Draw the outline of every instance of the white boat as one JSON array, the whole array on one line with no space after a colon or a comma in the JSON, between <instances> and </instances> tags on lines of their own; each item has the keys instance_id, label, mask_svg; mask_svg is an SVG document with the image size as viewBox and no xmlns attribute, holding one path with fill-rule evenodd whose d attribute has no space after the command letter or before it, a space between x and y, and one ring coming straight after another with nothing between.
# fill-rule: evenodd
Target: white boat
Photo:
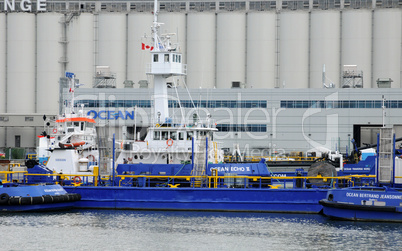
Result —
<instances>
[{"instance_id":1,"label":"white boat","mask_svg":"<svg viewBox=\"0 0 402 251\"><path fill-rule=\"evenodd\" d=\"M151 55L151 62L147 69L147 74L153 76L154 86L154 113L151 125L147 130L147 134L144 140L119 141L117 149L117 164L131 163L174 164L186 163L190 162L194 151L194 162L203 162L218 163L223 162L223 151L219 150L217 142L213 142L213 133L218 131L215 124L210 115L208 115L205 121L201 121L199 114L195 113L192 121L185 121L183 113L180 121L173 121L169 114L168 105L167 78L172 77L181 76L186 74L186 65L182 63L182 55L178 46L172 47L171 37L175 34L160 34L160 27L162 24L157 21L158 14L157 1L154 2L154 19L152 29L153 48L150 53ZM172 88L178 88L174 82ZM209 153L204 156L205 150Z\"/></svg>"},{"instance_id":2,"label":"white boat","mask_svg":"<svg viewBox=\"0 0 402 251\"><path fill-rule=\"evenodd\" d=\"M72 174L73 173L85 173L92 172L92 168L97 162L99 155L97 145L97 137L94 119L85 115L83 109L83 105L78 111L74 105L74 90L78 85L75 81L75 74L67 72L66 76L69 81L69 98L65 104L65 110L64 114L60 115L55 119L49 119L44 116L45 124L45 131L39 136L38 159L50 169L58 173Z\"/></svg>"}]
</instances>

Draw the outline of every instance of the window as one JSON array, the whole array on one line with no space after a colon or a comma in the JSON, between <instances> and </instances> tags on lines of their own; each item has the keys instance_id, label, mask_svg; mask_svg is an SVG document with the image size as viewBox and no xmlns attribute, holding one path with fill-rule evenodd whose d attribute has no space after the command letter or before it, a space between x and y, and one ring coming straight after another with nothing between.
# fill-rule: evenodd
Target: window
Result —
<instances>
[{"instance_id":1,"label":"window","mask_svg":"<svg viewBox=\"0 0 402 251\"><path fill-rule=\"evenodd\" d=\"M21 136L19 135L15 135L15 147L21 147Z\"/></svg>"},{"instance_id":2,"label":"window","mask_svg":"<svg viewBox=\"0 0 402 251\"><path fill-rule=\"evenodd\" d=\"M193 134L193 132L187 132L187 140L192 140Z\"/></svg>"},{"instance_id":3,"label":"window","mask_svg":"<svg viewBox=\"0 0 402 251\"><path fill-rule=\"evenodd\" d=\"M172 140L176 140L177 138L177 133L175 132L170 132L170 137Z\"/></svg>"},{"instance_id":4,"label":"window","mask_svg":"<svg viewBox=\"0 0 402 251\"><path fill-rule=\"evenodd\" d=\"M169 54L164 54L164 62L169 62Z\"/></svg>"},{"instance_id":5,"label":"window","mask_svg":"<svg viewBox=\"0 0 402 251\"><path fill-rule=\"evenodd\" d=\"M159 55L158 54L154 54L153 60L154 62L158 62L159 61L158 58Z\"/></svg>"},{"instance_id":6,"label":"window","mask_svg":"<svg viewBox=\"0 0 402 251\"><path fill-rule=\"evenodd\" d=\"M162 140L168 140L169 139L168 135L169 133L165 131L163 131L162 134Z\"/></svg>"},{"instance_id":7,"label":"window","mask_svg":"<svg viewBox=\"0 0 402 251\"><path fill-rule=\"evenodd\" d=\"M178 135L178 139L180 140L184 140L184 132L179 132Z\"/></svg>"},{"instance_id":8,"label":"window","mask_svg":"<svg viewBox=\"0 0 402 251\"><path fill-rule=\"evenodd\" d=\"M158 131L154 131L154 138L152 139L156 140L160 140L160 132Z\"/></svg>"}]
</instances>

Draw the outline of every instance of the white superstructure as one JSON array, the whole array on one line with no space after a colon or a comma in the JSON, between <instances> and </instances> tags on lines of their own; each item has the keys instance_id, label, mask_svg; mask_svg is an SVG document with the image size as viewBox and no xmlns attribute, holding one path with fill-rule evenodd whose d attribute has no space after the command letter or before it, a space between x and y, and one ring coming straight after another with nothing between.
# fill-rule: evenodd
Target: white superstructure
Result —
<instances>
[{"instance_id":1,"label":"white superstructure","mask_svg":"<svg viewBox=\"0 0 402 251\"><path fill-rule=\"evenodd\" d=\"M168 92L167 79L173 77L182 76L186 74L186 66L183 61L180 45L172 43L174 33L161 33L163 23L158 22L158 15L157 0L155 0L154 11L154 17L152 29L152 35L153 43L150 49L151 62L147 70L147 74L153 77L154 90L152 99L154 103L153 106L153 118L150 125L147 129L145 140L139 140L135 134L135 140L131 140L121 141L117 162L118 164L135 163L172 164L188 163L192 162L198 165L205 166L207 162L216 163L223 161L223 153L217 148L217 143L213 141L213 133L218 131L208 115L206 121L201 121L198 112L194 112L192 121L187 121L184 114L175 121L169 114L168 104L169 98ZM177 97L177 101L180 107L178 112L183 112L180 102L180 97ZM171 88L177 88L177 82L172 82Z\"/></svg>"},{"instance_id":2,"label":"white superstructure","mask_svg":"<svg viewBox=\"0 0 402 251\"><path fill-rule=\"evenodd\" d=\"M66 75L69 81L69 91L70 97L65 103L64 113L60 115L54 120L44 117L45 123L45 131L39 136L38 159L50 169L58 173L72 174L73 173L85 173L93 171L93 167L97 162L99 157L96 131L94 119L89 117L84 114L84 105L78 109L74 106L74 101L75 89L78 85L75 81L75 74L67 72Z\"/></svg>"}]
</instances>

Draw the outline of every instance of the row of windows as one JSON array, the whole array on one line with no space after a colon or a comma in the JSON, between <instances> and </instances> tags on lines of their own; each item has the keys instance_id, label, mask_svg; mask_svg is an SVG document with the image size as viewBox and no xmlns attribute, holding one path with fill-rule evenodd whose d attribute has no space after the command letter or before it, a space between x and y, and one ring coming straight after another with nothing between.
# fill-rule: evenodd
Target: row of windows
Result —
<instances>
[{"instance_id":1,"label":"row of windows","mask_svg":"<svg viewBox=\"0 0 402 251\"><path fill-rule=\"evenodd\" d=\"M282 109L283 108L382 108L382 100L349 100L327 101L322 100L316 101L290 100L288 101L281 101L280 105ZM385 108L402 108L402 100L390 100L385 102Z\"/></svg>"},{"instance_id":2,"label":"row of windows","mask_svg":"<svg viewBox=\"0 0 402 251\"><path fill-rule=\"evenodd\" d=\"M265 124L219 124L215 127L217 128L219 132L230 132L228 131L235 132L267 132L267 125Z\"/></svg>"},{"instance_id":3,"label":"row of windows","mask_svg":"<svg viewBox=\"0 0 402 251\"><path fill-rule=\"evenodd\" d=\"M75 105L79 105L84 104L86 108L87 107L93 108L102 107L130 108L135 106L143 108L150 108L152 104L151 100L117 100L113 101L105 100L77 100L79 101L75 101Z\"/></svg>"},{"instance_id":4,"label":"row of windows","mask_svg":"<svg viewBox=\"0 0 402 251\"><path fill-rule=\"evenodd\" d=\"M204 100L200 101L194 100L193 102L189 100L183 100L185 101L180 101L181 106L187 108L199 107L206 108L267 108L267 101L259 100L252 101L248 100L241 101L225 100L216 100L206 101ZM178 108L179 106L179 102L175 100L169 100L169 107L172 108Z\"/></svg>"},{"instance_id":5,"label":"row of windows","mask_svg":"<svg viewBox=\"0 0 402 251\"><path fill-rule=\"evenodd\" d=\"M193 132L182 132L170 131L172 132L166 131L154 131L153 138L155 140L170 140L168 139L177 140L191 140L193 136Z\"/></svg>"},{"instance_id":6,"label":"row of windows","mask_svg":"<svg viewBox=\"0 0 402 251\"><path fill-rule=\"evenodd\" d=\"M247 100L245 101L234 101L226 100L198 101L196 100L192 102L189 100L180 101L181 106L185 108L203 107L206 108L267 108L267 101L260 100L252 101ZM104 107L129 108L137 106L143 108L149 108L153 105L151 100L117 100L113 101L105 100L79 100L74 103L79 106L79 105L83 104L87 107L91 108ZM169 100L168 103L169 108L178 108L180 103L176 100Z\"/></svg>"},{"instance_id":7,"label":"row of windows","mask_svg":"<svg viewBox=\"0 0 402 251\"><path fill-rule=\"evenodd\" d=\"M296 100L290 100L286 101L280 101L280 108L382 108L382 101L380 100L372 101L374 100L348 100L328 101L320 100L316 101ZM267 101L261 100L252 100L254 101L247 100L243 101L223 100L200 101L198 100L190 101L192 100L184 100L180 101L181 107L188 108L200 107L205 108L267 108ZM142 108L152 108L152 100L117 100L113 101L105 100L79 100L75 102L75 106L83 104L87 107L92 108L104 107L127 108L135 107L136 106ZM385 102L385 108L402 108L402 100L390 100ZM169 108L179 108L179 103L177 100L169 100L168 103Z\"/></svg>"},{"instance_id":8,"label":"row of windows","mask_svg":"<svg viewBox=\"0 0 402 251\"><path fill-rule=\"evenodd\" d=\"M169 57L170 54L162 54L164 55L163 59L164 57L164 62L175 62L180 63L181 61L181 55L177 54L171 54L172 56L171 60ZM155 62L159 62L159 54L154 54L153 57L153 61Z\"/></svg>"}]
</instances>

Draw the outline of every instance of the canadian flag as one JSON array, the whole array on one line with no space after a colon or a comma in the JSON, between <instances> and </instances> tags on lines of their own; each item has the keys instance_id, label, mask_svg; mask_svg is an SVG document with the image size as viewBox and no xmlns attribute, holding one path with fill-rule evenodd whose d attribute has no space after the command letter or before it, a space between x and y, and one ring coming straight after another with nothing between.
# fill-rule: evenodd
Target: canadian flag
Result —
<instances>
[{"instance_id":1,"label":"canadian flag","mask_svg":"<svg viewBox=\"0 0 402 251\"><path fill-rule=\"evenodd\" d=\"M151 50L151 52L154 48L155 47L147 45L143 43L142 44L142 50Z\"/></svg>"}]
</instances>

